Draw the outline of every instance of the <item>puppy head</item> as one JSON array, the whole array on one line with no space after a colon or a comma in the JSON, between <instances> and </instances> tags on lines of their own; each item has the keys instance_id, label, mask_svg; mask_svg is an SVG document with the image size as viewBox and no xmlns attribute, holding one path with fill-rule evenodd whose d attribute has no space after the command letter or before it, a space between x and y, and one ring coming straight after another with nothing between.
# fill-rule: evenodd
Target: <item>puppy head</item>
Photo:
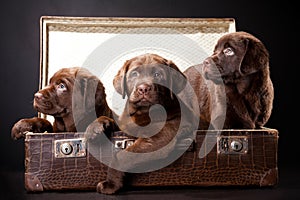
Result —
<instances>
[{"instance_id":1,"label":"puppy head","mask_svg":"<svg viewBox=\"0 0 300 200\"><path fill-rule=\"evenodd\" d=\"M176 94L180 92L184 88L186 84L186 79L184 75L174 63L170 60L168 60L156 54L151 54L149 53L138 56L126 61L117 74L114 78L113 84L117 92L125 98L126 95L129 96L132 94L134 88L138 87L139 84L146 83L146 87L150 84L154 83L166 86L169 90L170 97L173 98L173 92Z\"/></svg>"},{"instance_id":2,"label":"puppy head","mask_svg":"<svg viewBox=\"0 0 300 200\"><path fill-rule=\"evenodd\" d=\"M34 98L34 103L33 105L36 110L42 113L55 116L60 116L69 113L72 109L71 104L72 106L72 96L73 88L75 77L76 71L77 73L78 68L62 68L55 73L50 79L49 84L44 88L35 93Z\"/></svg>"},{"instance_id":3,"label":"puppy head","mask_svg":"<svg viewBox=\"0 0 300 200\"><path fill-rule=\"evenodd\" d=\"M73 67L69 68L63 68L59 70L50 78L50 82L45 88L38 91L34 96L34 108L38 111L42 113L50 115L59 117L63 117L68 114L73 113L73 110L76 110L76 113L84 114L86 112L90 112L93 108L94 110L96 105L101 105L105 95L103 86L99 79L91 74L88 70L78 67Z\"/></svg>"},{"instance_id":4,"label":"puppy head","mask_svg":"<svg viewBox=\"0 0 300 200\"><path fill-rule=\"evenodd\" d=\"M244 76L247 76L260 70L268 68L269 61L269 57L268 52L262 42L252 35L248 33L244 32L235 32L233 33L229 33L221 37L218 41L214 49L213 54L204 60L203 65L204 74L206 78L211 80L217 83L221 83L223 80L225 84L229 82L233 82L238 79Z\"/></svg>"}]
</instances>

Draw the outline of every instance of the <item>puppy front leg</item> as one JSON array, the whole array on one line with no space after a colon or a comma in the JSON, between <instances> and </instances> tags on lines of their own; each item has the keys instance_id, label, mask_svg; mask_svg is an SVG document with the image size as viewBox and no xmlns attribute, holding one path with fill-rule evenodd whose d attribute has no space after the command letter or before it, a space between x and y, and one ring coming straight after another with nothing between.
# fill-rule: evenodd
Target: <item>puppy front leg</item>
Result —
<instances>
[{"instance_id":1,"label":"puppy front leg","mask_svg":"<svg viewBox=\"0 0 300 200\"><path fill-rule=\"evenodd\" d=\"M139 158L138 161L133 161L136 156L132 155L130 151L129 153L126 148L126 150L122 150L113 156L112 160L108 169L106 180L99 182L97 186L97 192L105 194L113 194L123 187L123 181L125 174L124 170L125 172L127 169L131 169L134 166L136 162L139 163L143 162ZM137 151L141 151L141 146L134 144L136 145L130 146L130 150Z\"/></svg>"},{"instance_id":2,"label":"puppy front leg","mask_svg":"<svg viewBox=\"0 0 300 200\"><path fill-rule=\"evenodd\" d=\"M85 137L87 141L89 141L91 146L96 144L93 143L97 143L95 148L99 148L99 145L105 145L100 148L110 148L108 144L108 147L105 146L107 141L100 141L97 139L104 139L100 137L102 136L106 137L110 139L113 132L117 130L118 130L118 128L113 119L110 118L105 116L102 116L93 121L87 128L85 133ZM124 173L115 169L111 167L108 167L107 175L106 180L102 181L99 182L96 187L96 191L99 193L108 194L113 194L117 192L123 185L123 181ZM115 155L113 155L111 163L115 163ZM105 136L103 135L101 134L105 134Z\"/></svg>"},{"instance_id":3,"label":"puppy front leg","mask_svg":"<svg viewBox=\"0 0 300 200\"><path fill-rule=\"evenodd\" d=\"M109 139L112 136L110 135L113 131L117 130L117 127L113 119L110 118L105 116L100 116L91 123L86 129L84 137L85 137L87 141L93 141L98 136L102 134L106 134L106 137L107 135Z\"/></svg>"},{"instance_id":4,"label":"puppy front leg","mask_svg":"<svg viewBox=\"0 0 300 200\"><path fill-rule=\"evenodd\" d=\"M27 132L41 133L46 132L53 132L53 128L51 123L47 120L42 118L36 117L32 117L34 118L22 119L15 123L11 130L11 135L12 139L16 140L21 138L25 136Z\"/></svg>"},{"instance_id":5,"label":"puppy front leg","mask_svg":"<svg viewBox=\"0 0 300 200\"><path fill-rule=\"evenodd\" d=\"M124 150L122 150L116 153L113 158L110 167L109 167L106 180L98 183L97 188L97 192L105 194L113 194L123 187L123 181L125 173L135 168L155 160L164 158L169 155L170 151L174 148L175 140L166 145L167 147L161 151L154 152L155 150L159 149L160 146L153 147L153 143L157 143L149 138L147 139L143 138L139 138L133 145L128 147ZM151 155L146 152L153 152Z\"/></svg>"},{"instance_id":6,"label":"puppy front leg","mask_svg":"<svg viewBox=\"0 0 300 200\"><path fill-rule=\"evenodd\" d=\"M96 189L97 189L97 192L105 194L113 194L123 187L123 180L125 173L121 171L115 169L111 167L108 168L107 176L106 180L99 182Z\"/></svg>"}]
</instances>

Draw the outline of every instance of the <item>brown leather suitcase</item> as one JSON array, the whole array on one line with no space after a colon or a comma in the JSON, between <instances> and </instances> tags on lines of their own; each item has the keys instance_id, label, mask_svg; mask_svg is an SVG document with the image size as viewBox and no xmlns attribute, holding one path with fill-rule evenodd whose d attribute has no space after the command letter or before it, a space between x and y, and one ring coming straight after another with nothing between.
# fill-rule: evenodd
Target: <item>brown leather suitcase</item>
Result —
<instances>
[{"instance_id":1,"label":"brown leather suitcase","mask_svg":"<svg viewBox=\"0 0 300 200\"><path fill-rule=\"evenodd\" d=\"M226 33L235 31L235 20L231 18L116 18L42 16L40 23L41 54L40 81L40 88L46 86L52 74L62 66L81 65L96 73L105 85L109 105L117 112L120 110L117 103L112 101L116 96L111 84L117 68L115 67L134 54L150 50L156 51L173 59L183 71L187 67L198 63L213 51L213 47L220 36ZM192 144L184 153L184 154L171 164L160 169L145 173L131 173L127 174L126 184L133 186L256 186L275 186L278 182L277 154L278 130L265 128L260 130L242 130L196 131ZM83 133L27 133L25 140L25 187L27 191L66 190L95 190L98 182L105 179L108 167L100 161L99 156L110 156L104 152L90 153L90 145L83 140ZM119 148L125 147L132 140L117 132L114 138L115 146ZM113 48L123 42L124 36L129 36L131 43L120 48ZM191 141L183 141L177 148L186 148L185 144L190 145ZM51 117L39 113L40 117L45 117L51 121ZM97 58L104 53L102 59Z\"/></svg>"},{"instance_id":2,"label":"brown leather suitcase","mask_svg":"<svg viewBox=\"0 0 300 200\"><path fill-rule=\"evenodd\" d=\"M278 132L276 129L264 128L265 129L244 130L195 131L196 138L186 152L178 159L171 164L163 168L151 172L143 173L128 173L126 185L134 187L161 186L251 186L261 187L277 185L278 181L277 153L278 143ZM102 152L96 155L89 152L89 145L83 140L83 133L27 133L25 140L25 187L27 191L64 190L95 190L98 182L105 179L107 171L107 166L99 161L99 156L107 156ZM115 138L114 142L116 147L125 147L127 143L131 142L131 139L118 134Z\"/></svg>"}]
</instances>

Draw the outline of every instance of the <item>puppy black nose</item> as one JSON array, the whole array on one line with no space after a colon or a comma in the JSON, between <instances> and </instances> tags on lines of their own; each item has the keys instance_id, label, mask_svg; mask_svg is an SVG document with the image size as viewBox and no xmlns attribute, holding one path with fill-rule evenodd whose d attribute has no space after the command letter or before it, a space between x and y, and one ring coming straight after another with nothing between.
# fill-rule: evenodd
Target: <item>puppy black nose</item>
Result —
<instances>
[{"instance_id":1,"label":"puppy black nose","mask_svg":"<svg viewBox=\"0 0 300 200\"><path fill-rule=\"evenodd\" d=\"M38 100L43 98L43 94L38 92L34 94L34 98Z\"/></svg>"},{"instance_id":2,"label":"puppy black nose","mask_svg":"<svg viewBox=\"0 0 300 200\"><path fill-rule=\"evenodd\" d=\"M147 94L151 91L152 87L150 85L146 84L142 84L138 86L137 89L138 93L141 95Z\"/></svg>"}]
</instances>

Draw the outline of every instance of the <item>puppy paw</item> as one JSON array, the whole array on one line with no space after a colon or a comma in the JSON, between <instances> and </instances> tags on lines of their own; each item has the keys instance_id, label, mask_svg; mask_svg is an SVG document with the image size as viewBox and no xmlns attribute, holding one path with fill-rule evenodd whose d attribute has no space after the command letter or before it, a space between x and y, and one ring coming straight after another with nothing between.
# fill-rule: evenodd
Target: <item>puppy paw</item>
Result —
<instances>
[{"instance_id":1,"label":"puppy paw","mask_svg":"<svg viewBox=\"0 0 300 200\"><path fill-rule=\"evenodd\" d=\"M28 122L24 119L21 120L14 124L14 125L11 130L11 135L12 139L16 140L21 138L25 136L26 133L32 130L32 127L30 123L26 123Z\"/></svg>"},{"instance_id":2,"label":"puppy paw","mask_svg":"<svg viewBox=\"0 0 300 200\"><path fill-rule=\"evenodd\" d=\"M103 134L107 134L112 132L113 130L114 125L114 121L110 118L103 116L101 116L91 123L87 128L85 132L85 138L88 140L92 140L99 136Z\"/></svg>"},{"instance_id":3,"label":"puppy paw","mask_svg":"<svg viewBox=\"0 0 300 200\"><path fill-rule=\"evenodd\" d=\"M37 133L42 132L40 133L47 132L53 132L53 129L51 123L45 119L36 117L32 117L34 118L24 119L22 119L15 123L11 130L11 135L12 139L16 140L21 138L25 136L27 132L33 132Z\"/></svg>"},{"instance_id":4,"label":"puppy paw","mask_svg":"<svg viewBox=\"0 0 300 200\"><path fill-rule=\"evenodd\" d=\"M97 188L96 188L98 193L107 194L113 194L117 192L120 188L121 187L117 185L112 182L108 181L101 181L103 182L99 182L97 186Z\"/></svg>"}]
</instances>

